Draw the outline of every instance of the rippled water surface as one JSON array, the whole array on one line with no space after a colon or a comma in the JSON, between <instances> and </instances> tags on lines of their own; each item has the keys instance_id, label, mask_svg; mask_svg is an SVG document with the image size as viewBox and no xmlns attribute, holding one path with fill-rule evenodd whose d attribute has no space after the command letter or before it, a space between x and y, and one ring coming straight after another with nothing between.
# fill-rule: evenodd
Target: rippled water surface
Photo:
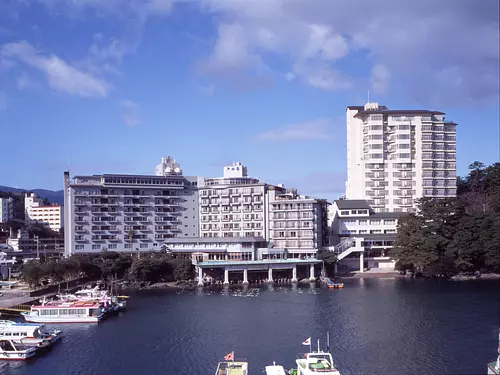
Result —
<instances>
[{"instance_id":1,"label":"rippled water surface","mask_svg":"<svg viewBox=\"0 0 500 375\"><path fill-rule=\"evenodd\" d=\"M325 332L330 331L332 354L343 375L400 375L485 374L487 363L495 358L499 321L499 286L497 282L478 281L461 283L397 279L355 279L346 281L346 287L340 291L307 287L291 288L271 287L174 293L138 293L131 297L128 310L118 317L111 318L98 325L59 325L65 332L65 337L46 355L27 363L0 362L0 373L7 375L74 375L102 374L125 375L213 375L218 362L225 354L234 350L237 358L246 358L250 365L250 375L262 374L264 367L275 361L288 369L293 366L296 354L308 349L300 344L309 336L322 339L321 346L325 343Z\"/></svg>"}]
</instances>

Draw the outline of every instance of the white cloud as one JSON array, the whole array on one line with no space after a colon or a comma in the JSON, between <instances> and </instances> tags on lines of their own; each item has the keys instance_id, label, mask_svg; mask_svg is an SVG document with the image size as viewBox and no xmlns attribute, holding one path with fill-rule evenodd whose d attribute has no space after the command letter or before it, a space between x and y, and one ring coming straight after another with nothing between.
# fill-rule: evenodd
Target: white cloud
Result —
<instances>
[{"instance_id":1,"label":"white cloud","mask_svg":"<svg viewBox=\"0 0 500 375\"><path fill-rule=\"evenodd\" d=\"M17 79L16 85L19 90L30 89L38 88L39 87L39 83L26 73L24 71Z\"/></svg>"},{"instance_id":2,"label":"white cloud","mask_svg":"<svg viewBox=\"0 0 500 375\"><path fill-rule=\"evenodd\" d=\"M21 41L22 42L11 43L3 45L0 51L1 54L9 58L14 58L30 66L43 72L50 87L58 91L73 95L77 95L85 97L106 97L112 86L105 81L91 74L78 69L55 55L44 56L32 46L29 42Z\"/></svg>"},{"instance_id":3,"label":"white cloud","mask_svg":"<svg viewBox=\"0 0 500 375\"><path fill-rule=\"evenodd\" d=\"M0 73L3 72L10 70L11 68L15 66L15 62L10 59L0 56Z\"/></svg>"},{"instance_id":4,"label":"white cloud","mask_svg":"<svg viewBox=\"0 0 500 375\"><path fill-rule=\"evenodd\" d=\"M390 73L389 69L385 66L380 64L377 64L372 68L371 73L371 87L375 93L384 93L386 92L390 77Z\"/></svg>"},{"instance_id":5,"label":"white cloud","mask_svg":"<svg viewBox=\"0 0 500 375\"><path fill-rule=\"evenodd\" d=\"M130 127L134 127L140 125L142 121L141 122L140 115L140 109L139 105L135 102L130 100L124 100L120 102L120 106L122 110L122 119L125 124Z\"/></svg>"},{"instance_id":6,"label":"white cloud","mask_svg":"<svg viewBox=\"0 0 500 375\"><path fill-rule=\"evenodd\" d=\"M397 0L352 0L348 2L317 0L201 0L201 9L211 14L219 26L219 32L211 56L222 56L226 58L209 59L210 72L225 73L230 65L244 72L267 66L279 71L277 75L288 80L294 78L309 85L327 90L347 89L354 82L379 92L401 90L395 94L406 94L418 99L437 101L476 100L498 98L499 88L499 35L498 0L482 0L473 4L470 0L439 1L427 0L412 2ZM352 77L345 70L350 63L347 57L360 60L355 66L366 66L366 72L359 71ZM229 35L220 32L220 27L229 24L234 32ZM410 14L412 22L400 21L407 20Z\"/></svg>"},{"instance_id":7,"label":"white cloud","mask_svg":"<svg viewBox=\"0 0 500 375\"><path fill-rule=\"evenodd\" d=\"M260 134L256 135L255 139L262 141L283 141L306 140L322 140L331 138L331 133L332 125L328 120L322 119L302 123L286 125L274 130L264 132Z\"/></svg>"}]
</instances>

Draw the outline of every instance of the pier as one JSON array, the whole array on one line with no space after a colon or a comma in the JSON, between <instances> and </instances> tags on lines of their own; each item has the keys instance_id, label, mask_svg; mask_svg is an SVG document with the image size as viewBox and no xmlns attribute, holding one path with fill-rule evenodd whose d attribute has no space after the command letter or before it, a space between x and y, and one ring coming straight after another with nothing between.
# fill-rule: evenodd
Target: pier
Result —
<instances>
[{"instance_id":1,"label":"pier","mask_svg":"<svg viewBox=\"0 0 500 375\"><path fill-rule=\"evenodd\" d=\"M243 284L249 284L249 272L267 272L267 283L274 283L275 272L286 271L291 277L292 282L298 282L298 274L297 267L302 266L308 267L308 277L310 281L316 281L315 266L322 263L322 261L314 258L308 259L276 259L237 261L218 260L202 261L197 263L198 282L198 286L203 286L205 277L209 273L214 270L223 271L223 284L227 286L230 282L230 273L237 272L242 274L243 280Z\"/></svg>"}]
</instances>

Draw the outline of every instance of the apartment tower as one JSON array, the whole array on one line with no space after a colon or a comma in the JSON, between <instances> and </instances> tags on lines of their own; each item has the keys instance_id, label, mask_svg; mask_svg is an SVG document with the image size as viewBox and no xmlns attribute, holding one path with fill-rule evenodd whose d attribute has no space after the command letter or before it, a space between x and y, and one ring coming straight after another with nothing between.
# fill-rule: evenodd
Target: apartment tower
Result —
<instances>
[{"instance_id":1,"label":"apartment tower","mask_svg":"<svg viewBox=\"0 0 500 375\"><path fill-rule=\"evenodd\" d=\"M380 106L376 103L368 103L364 106L349 106L346 111L347 127L347 152L348 178L346 184L346 199L366 199L376 212L413 212L416 208L416 199L423 197L452 197L456 195L456 124L445 120L444 112L424 110L390 110L385 106Z\"/></svg>"}]
</instances>

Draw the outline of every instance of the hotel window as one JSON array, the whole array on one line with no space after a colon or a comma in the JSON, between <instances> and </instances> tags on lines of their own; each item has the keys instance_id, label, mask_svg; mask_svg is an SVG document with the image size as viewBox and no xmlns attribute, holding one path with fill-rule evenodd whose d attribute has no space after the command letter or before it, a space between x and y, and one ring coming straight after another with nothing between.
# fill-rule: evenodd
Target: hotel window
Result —
<instances>
[{"instance_id":1,"label":"hotel window","mask_svg":"<svg viewBox=\"0 0 500 375\"><path fill-rule=\"evenodd\" d=\"M368 234L368 230L359 230L359 234Z\"/></svg>"},{"instance_id":2,"label":"hotel window","mask_svg":"<svg viewBox=\"0 0 500 375\"><path fill-rule=\"evenodd\" d=\"M359 220L359 225L367 225L367 220Z\"/></svg>"},{"instance_id":3,"label":"hotel window","mask_svg":"<svg viewBox=\"0 0 500 375\"><path fill-rule=\"evenodd\" d=\"M99 244L93 244L92 246L92 250L99 250L101 249L101 245Z\"/></svg>"},{"instance_id":4,"label":"hotel window","mask_svg":"<svg viewBox=\"0 0 500 375\"><path fill-rule=\"evenodd\" d=\"M349 211L347 210L343 210L342 212L341 210L341 215L349 215Z\"/></svg>"},{"instance_id":5,"label":"hotel window","mask_svg":"<svg viewBox=\"0 0 500 375\"><path fill-rule=\"evenodd\" d=\"M389 225L394 225L395 223L395 219L386 219L385 221L384 219L384 224Z\"/></svg>"},{"instance_id":6,"label":"hotel window","mask_svg":"<svg viewBox=\"0 0 500 375\"><path fill-rule=\"evenodd\" d=\"M381 223L381 221L379 220L370 220L370 225L380 225Z\"/></svg>"}]
</instances>

